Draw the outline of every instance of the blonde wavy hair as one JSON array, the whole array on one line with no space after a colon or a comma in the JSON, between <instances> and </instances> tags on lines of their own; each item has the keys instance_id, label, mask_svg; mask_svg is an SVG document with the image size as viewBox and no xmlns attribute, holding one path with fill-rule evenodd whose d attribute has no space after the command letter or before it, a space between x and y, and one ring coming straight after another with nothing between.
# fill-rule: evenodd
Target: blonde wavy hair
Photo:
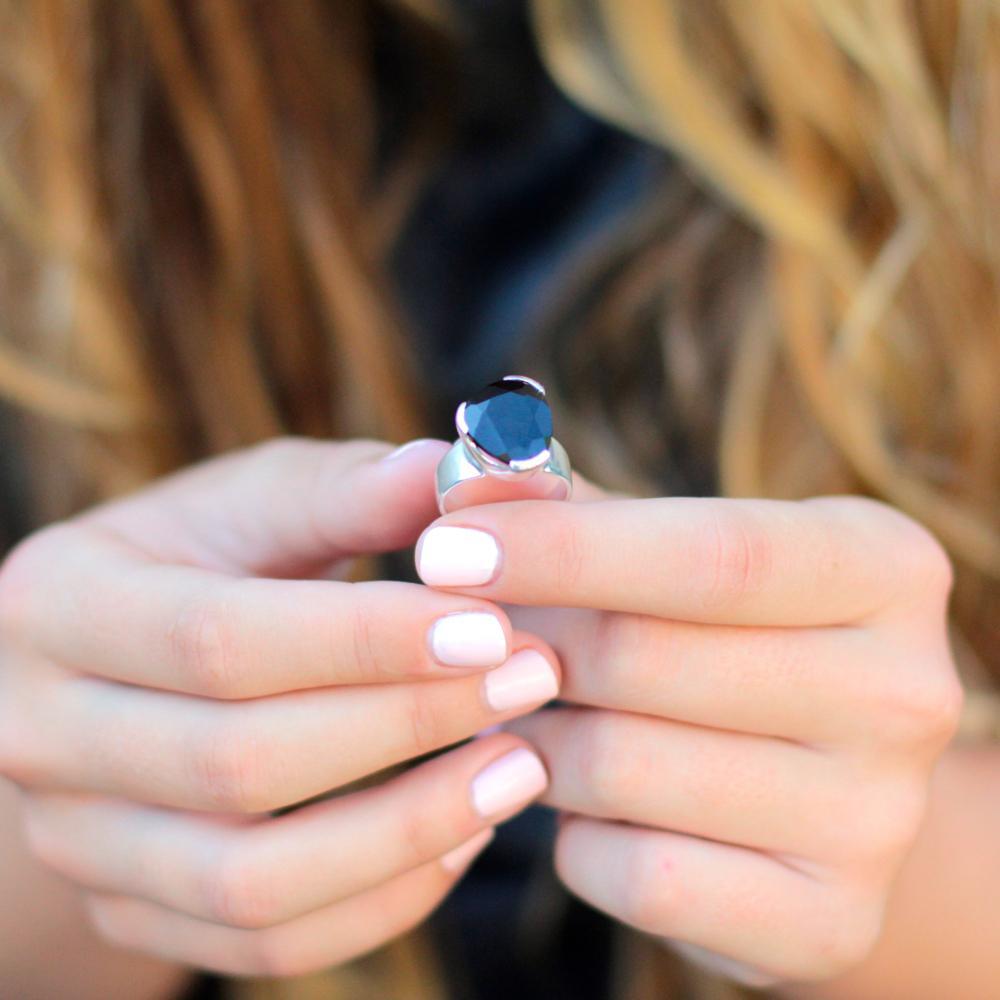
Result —
<instances>
[{"instance_id":1,"label":"blonde wavy hair","mask_svg":"<svg viewBox=\"0 0 1000 1000\"><path fill-rule=\"evenodd\" d=\"M967 678L997 674L1000 532L1000 3L988 0L532 0L537 39L553 76L582 106L678 157L655 196L610 230L550 307L532 360L554 385L571 448L583 468L612 485L646 491L661 488L678 439L716 460L725 493L795 497L836 490L879 496L931 526L957 561L956 642ZM447 140L449 64L460 34L445 5L426 0L270 4L236 0L0 0L0 302L0 385L38 522L135 486L196 458L284 432L404 438L424 432L420 382L388 278L387 259L406 214ZM378 110L371 52L376 24L389 21L408 39L406 67L420 98L386 168L378 167ZM390 951L394 987L370 972L281 987L281 996L441 996L412 942ZM668 979L629 958L620 996L664 996ZM256 996L277 996L278 986L257 984Z\"/></svg>"}]
</instances>

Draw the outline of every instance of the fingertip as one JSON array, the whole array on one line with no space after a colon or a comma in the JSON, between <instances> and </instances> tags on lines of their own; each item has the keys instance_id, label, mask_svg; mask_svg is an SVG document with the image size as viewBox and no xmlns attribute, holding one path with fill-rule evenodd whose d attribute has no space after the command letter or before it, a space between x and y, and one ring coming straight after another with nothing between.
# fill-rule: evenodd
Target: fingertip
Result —
<instances>
[{"instance_id":1,"label":"fingertip","mask_svg":"<svg viewBox=\"0 0 1000 1000\"><path fill-rule=\"evenodd\" d=\"M529 644L514 651L505 663L486 674L483 683L483 690L487 704L495 713L520 713L545 704L555 698L559 690L559 676L556 665L542 652Z\"/></svg>"},{"instance_id":2,"label":"fingertip","mask_svg":"<svg viewBox=\"0 0 1000 1000\"><path fill-rule=\"evenodd\" d=\"M470 786L470 801L477 816L494 822L507 817L529 805L545 792L549 784L549 776L543 761L535 750L526 744L520 744L493 759L474 778Z\"/></svg>"},{"instance_id":3,"label":"fingertip","mask_svg":"<svg viewBox=\"0 0 1000 1000\"><path fill-rule=\"evenodd\" d=\"M415 551L415 563L417 574L426 586L448 588L461 588L479 586L492 582L499 573L502 551L497 538L488 531L463 525L445 524L434 522L424 529L417 541Z\"/></svg>"},{"instance_id":4,"label":"fingertip","mask_svg":"<svg viewBox=\"0 0 1000 1000\"><path fill-rule=\"evenodd\" d=\"M450 668L487 669L501 665L508 659L512 646L512 628L505 614L498 609L494 610L484 608L453 611L439 617L432 623L427 633L427 644L432 658L436 664Z\"/></svg>"},{"instance_id":5,"label":"fingertip","mask_svg":"<svg viewBox=\"0 0 1000 1000\"><path fill-rule=\"evenodd\" d=\"M527 631L514 628L512 632L511 645L512 655L525 649L532 649L546 660L555 676L557 693L562 684L562 670L560 658L552 646L538 635Z\"/></svg>"}]
</instances>

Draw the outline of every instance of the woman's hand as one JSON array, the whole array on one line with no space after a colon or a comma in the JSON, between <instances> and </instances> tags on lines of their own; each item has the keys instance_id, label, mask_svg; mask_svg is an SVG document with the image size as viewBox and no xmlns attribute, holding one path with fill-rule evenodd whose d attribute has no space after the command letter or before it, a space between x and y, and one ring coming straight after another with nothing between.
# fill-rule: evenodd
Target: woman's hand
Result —
<instances>
[{"instance_id":1,"label":"woman's hand","mask_svg":"<svg viewBox=\"0 0 1000 1000\"><path fill-rule=\"evenodd\" d=\"M852 497L786 502L679 499L609 500L587 485L585 503L520 502L470 508L442 518L422 534L417 553L419 573L431 586L529 607L511 610L513 620L545 636L558 652L565 673L561 698L575 705L537 714L510 727L541 750L552 780L544 800L567 814L558 836L555 864L566 886L594 905L641 930L672 939L684 950L747 982L814 980L833 976L863 958L877 939L889 886L921 824L931 767L955 728L962 696L947 646L944 613L952 575L938 544L916 524L883 505Z\"/></svg>"},{"instance_id":2,"label":"woman's hand","mask_svg":"<svg viewBox=\"0 0 1000 1000\"><path fill-rule=\"evenodd\" d=\"M329 578L357 555L409 546L434 515L433 468L446 445L427 441L388 458L385 444L282 441L205 464L139 494L40 532L14 551L0 574L0 768L24 790L29 842L38 858L84 887L95 924L111 941L189 964L232 973L292 974L343 961L382 943L418 922L436 905L490 836L491 827L541 793L547 778L538 758L513 734L491 735L375 785L272 818L268 814L458 741L547 701L557 690L554 656L542 642L512 631L506 615L492 602L395 582L348 583Z\"/></svg>"}]
</instances>

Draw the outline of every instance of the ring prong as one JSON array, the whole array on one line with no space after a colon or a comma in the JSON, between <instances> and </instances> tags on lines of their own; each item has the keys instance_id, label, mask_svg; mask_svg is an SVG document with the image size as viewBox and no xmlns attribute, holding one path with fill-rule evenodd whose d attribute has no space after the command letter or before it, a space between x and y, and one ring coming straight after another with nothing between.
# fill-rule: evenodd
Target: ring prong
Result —
<instances>
[{"instance_id":1,"label":"ring prong","mask_svg":"<svg viewBox=\"0 0 1000 1000\"><path fill-rule=\"evenodd\" d=\"M539 393L543 399L546 395L546 391L543 385L539 382L531 377L520 375L508 375L502 377L499 381L514 381L524 383L530 386Z\"/></svg>"}]
</instances>

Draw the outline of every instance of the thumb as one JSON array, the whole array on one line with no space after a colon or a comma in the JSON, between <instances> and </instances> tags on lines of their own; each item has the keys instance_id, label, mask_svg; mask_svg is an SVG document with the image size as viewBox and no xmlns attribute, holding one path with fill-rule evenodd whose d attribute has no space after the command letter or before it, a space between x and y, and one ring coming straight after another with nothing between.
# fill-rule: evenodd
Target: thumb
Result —
<instances>
[{"instance_id":1,"label":"thumb","mask_svg":"<svg viewBox=\"0 0 1000 1000\"><path fill-rule=\"evenodd\" d=\"M486 489L468 490L457 490L449 498L448 512L485 504L539 498L539 494L530 478L505 481L495 479ZM573 486L570 500L576 502L591 502L615 498L615 494L608 492L579 473L574 471L572 475Z\"/></svg>"},{"instance_id":2,"label":"thumb","mask_svg":"<svg viewBox=\"0 0 1000 1000\"><path fill-rule=\"evenodd\" d=\"M174 475L137 494L99 508L83 517L158 560L188 563L225 572L280 576L300 575L348 556L389 551L410 545L437 515L434 491L434 467L449 446L443 441L424 439L395 450L391 444L369 440L343 442L282 438L214 459Z\"/></svg>"}]
</instances>

